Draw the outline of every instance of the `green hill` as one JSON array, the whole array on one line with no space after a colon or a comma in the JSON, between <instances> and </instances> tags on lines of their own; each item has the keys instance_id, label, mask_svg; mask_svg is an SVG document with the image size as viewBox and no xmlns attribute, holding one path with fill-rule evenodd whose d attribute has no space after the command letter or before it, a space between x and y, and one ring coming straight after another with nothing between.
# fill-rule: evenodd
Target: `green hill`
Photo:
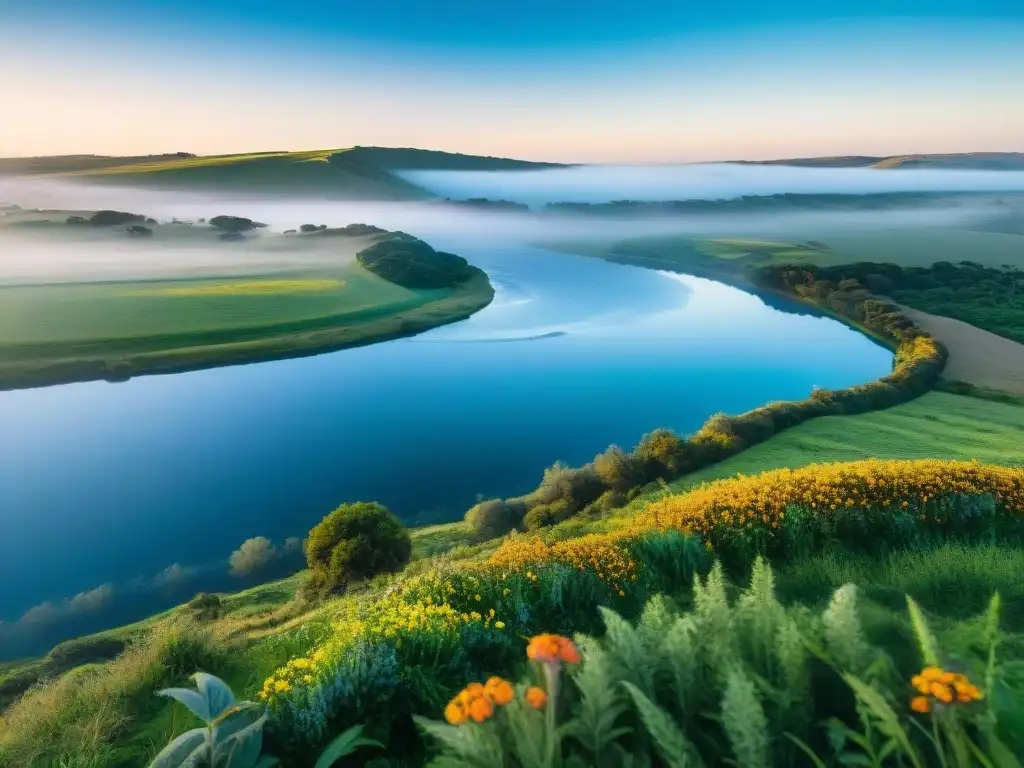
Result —
<instances>
[{"instance_id":1,"label":"green hill","mask_svg":"<svg viewBox=\"0 0 1024 768\"><path fill-rule=\"evenodd\" d=\"M531 170L558 166L553 164L407 148L355 147L351 148L288 152L283 151L209 156L196 156L185 153L137 157L108 157L88 155L0 159L0 176L43 176L89 182L174 189L226 189L235 191L314 194L340 199L408 200L434 197L432 193L400 178L395 172L406 170L494 171Z\"/></svg>"},{"instance_id":2,"label":"green hill","mask_svg":"<svg viewBox=\"0 0 1024 768\"><path fill-rule=\"evenodd\" d=\"M782 165L789 166L835 168L868 167L883 169L906 168L950 169L967 170L1024 170L1024 153L1008 152L981 152L977 153L917 154L886 156L838 156L803 158L794 158L758 161L731 161L739 164L758 165Z\"/></svg>"}]
</instances>

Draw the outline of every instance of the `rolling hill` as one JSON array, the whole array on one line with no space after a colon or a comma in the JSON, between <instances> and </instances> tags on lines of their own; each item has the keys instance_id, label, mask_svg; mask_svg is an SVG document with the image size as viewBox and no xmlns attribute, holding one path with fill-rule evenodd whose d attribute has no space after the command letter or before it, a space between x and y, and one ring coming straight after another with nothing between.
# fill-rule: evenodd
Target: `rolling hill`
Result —
<instances>
[{"instance_id":1,"label":"rolling hill","mask_svg":"<svg viewBox=\"0 0 1024 768\"><path fill-rule=\"evenodd\" d=\"M0 176L40 176L89 182L174 189L227 189L240 192L311 193L328 197L390 200L430 198L432 193L400 178L395 172L409 170L495 171L534 170L559 166L553 164L407 148L355 147L347 149L332 149L295 152L267 152L209 156L197 156L186 153L129 157L113 157L89 155L0 159Z\"/></svg>"},{"instance_id":2,"label":"rolling hill","mask_svg":"<svg viewBox=\"0 0 1024 768\"><path fill-rule=\"evenodd\" d=\"M956 170L1024 170L1024 153L1010 152L979 153L917 154L886 156L839 156L783 159L756 161L730 161L738 164L755 165L780 165L804 167L837 168L850 168L905 169L918 168Z\"/></svg>"}]
</instances>

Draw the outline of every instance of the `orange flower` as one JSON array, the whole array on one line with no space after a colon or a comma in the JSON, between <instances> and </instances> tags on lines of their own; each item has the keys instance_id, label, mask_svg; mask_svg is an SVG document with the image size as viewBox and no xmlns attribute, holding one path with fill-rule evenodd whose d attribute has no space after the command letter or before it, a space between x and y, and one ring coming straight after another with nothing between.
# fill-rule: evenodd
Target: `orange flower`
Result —
<instances>
[{"instance_id":1,"label":"orange flower","mask_svg":"<svg viewBox=\"0 0 1024 768\"><path fill-rule=\"evenodd\" d=\"M467 705L474 699L480 697L485 696L484 686L478 682L473 682L466 686L466 687L459 695L460 699Z\"/></svg>"},{"instance_id":2,"label":"orange flower","mask_svg":"<svg viewBox=\"0 0 1024 768\"><path fill-rule=\"evenodd\" d=\"M532 638L527 649L527 656L532 660L552 664L561 661L571 664L576 664L580 662L580 654L578 649L571 640L563 636L545 633Z\"/></svg>"},{"instance_id":3,"label":"orange flower","mask_svg":"<svg viewBox=\"0 0 1024 768\"><path fill-rule=\"evenodd\" d=\"M558 660L560 653L560 647L558 641L558 636L546 633L535 636L531 639L527 649L527 655L529 659L546 663L553 663Z\"/></svg>"},{"instance_id":4,"label":"orange flower","mask_svg":"<svg viewBox=\"0 0 1024 768\"><path fill-rule=\"evenodd\" d=\"M940 682L933 682L931 686L930 692L932 696L943 703L950 703L953 698L953 693L949 686L945 685Z\"/></svg>"},{"instance_id":5,"label":"orange flower","mask_svg":"<svg viewBox=\"0 0 1024 768\"><path fill-rule=\"evenodd\" d=\"M449 702L444 711L444 716L448 723L452 725L460 725L466 722L468 715L465 705L457 697Z\"/></svg>"},{"instance_id":6,"label":"orange flower","mask_svg":"<svg viewBox=\"0 0 1024 768\"><path fill-rule=\"evenodd\" d=\"M921 713L928 713L931 708L930 700L925 696L916 696L911 702L911 709L916 712Z\"/></svg>"},{"instance_id":7,"label":"orange flower","mask_svg":"<svg viewBox=\"0 0 1024 768\"><path fill-rule=\"evenodd\" d=\"M556 636L556 641L558 645L559 653L559 658L564 662L568 664L578 664L580 661L580 654L578 649L572 641L564 637Z\"/></svg>"},{"instance_id":8,"label":"orange flower","mask_svg":"<svg viewBox=\"0 0 1024 768\"><path fill-rule=\"evenodd\" d=\"M511 684L507 681L497 676L489 678L484 687L486 694L495 704L500 705L508 704L513 699L513 690Z\"/></svg>"},{"instance_id":9,"label":"orange flower","mask_svg":"<svg viewBox=\"0 0 1024 768\"><path fill-rule=\"evenodd\" d=\"M526 699L528 704L535 709L543 709L547 702L547 695L540 687L532 686L526 691Z\"/></svg>"},{"instance_id":10,"label":"orange flower","mask_svg":"<svg viewBox=\"0 0 1024 768\"><path fill-rule=\"evenodd\" d=\"M469 707L469 715L475 722L480 723L488 719L494 713L494 706L490 699L483 695L473 699Z\"/></svg>"}]
</instances>

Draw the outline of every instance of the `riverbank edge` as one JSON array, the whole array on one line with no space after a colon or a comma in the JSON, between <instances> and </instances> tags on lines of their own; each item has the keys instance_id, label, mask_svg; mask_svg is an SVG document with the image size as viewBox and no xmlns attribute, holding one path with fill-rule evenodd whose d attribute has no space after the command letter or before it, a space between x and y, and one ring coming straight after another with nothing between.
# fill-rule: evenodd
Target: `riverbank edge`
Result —
<instances>
[{"instance_id":1,"label":"riverbank edge","mask_svg":"<svg viewBox=\"0 0 1024 768\"><path fill-rule=\"evenodd\" d=\"M188 372L223 367L306 357L418 335L422 332L466 319L493 302L495 292L486 272L472 265L473 276L453 289L450 294L412 309L365 323L287 334L259 339L139 353L113 361L100 359L75 359L59 360L33 367L11 365L8 370L0 363L0 392L91 381L123 382L138 376Z\"/></svg>"},{"instance_id":2,"label":"riverbank edge","mask_svg":"<svg viewBox=\"0 0 1024 768\"><path fill-rule=\"evenodd\" d=\"M643 438L632 452L623 452L614 446L583 467L571 468L556 464L534 491L501 501L520 520L511 527L532 530L579 516L607 511L606 497L611 493L629 502L657 483L672 481L731 457L786 430L820 416L854 414L876 411L913 400L938 386L949 353L937 339L906 316L897 305L880 298L855 281L857 291L849 294L850 288L832 287L824 297L811 297L784 280L784 270L807 270L807 265L775 265L755 271L733 264L719 271L706 264L693 265L650 257L634 257L627 253L580 252L567 247L562 251L615 262L705 277L763 296L773 295L837 320L895 351L891 372L869 382L834 390L817 390L800 400L770 402L736 415L714 414L693 434L683 439L666 429L656 430ZM599 478L595 465L615 452L636 473L629 487L610 485ZM841 308L851 301L847 313L832 306L834 298ZM476 507L467 512L466 521L470 519Z\"/></svg>"}]
</instances>

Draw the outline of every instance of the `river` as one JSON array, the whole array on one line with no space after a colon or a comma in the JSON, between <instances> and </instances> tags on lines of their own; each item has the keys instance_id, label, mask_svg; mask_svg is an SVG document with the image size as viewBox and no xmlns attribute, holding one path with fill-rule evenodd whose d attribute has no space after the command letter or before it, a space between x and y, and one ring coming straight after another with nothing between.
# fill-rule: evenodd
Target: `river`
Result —
<instances>
[{"instance_id":1,"label":"river","mask_svg":"<svg viewBox=\"0 0 1024 768\"><path fill-rule=\"evenodd\" d=\"M409 521L455 520L480 497L517 495L535 487L545 467L558 460L579 465L613 442L629 448L646 432L661 426L689 433L714 412L739 413L771 400L804 398L814 386L836 388L872 380L891 369L891 353L835 321L769 307L757 297L713 281L631 267L481 238L430 235L431 244L463 255L489 273L498 291L494 303L470 319L410 338L313 357L106 383L88 383L0 393L0 585L0 617L9 629L28 608L49 601L44 618L77 611L69 596L105 584L134 597L102 620L122 622L203 588L226 588L226 558L245 538L302 536L339 502L378 500ZM205 566L207 574L173 595L147 591L171 563Z\"/></svg>"}]
</instances>

